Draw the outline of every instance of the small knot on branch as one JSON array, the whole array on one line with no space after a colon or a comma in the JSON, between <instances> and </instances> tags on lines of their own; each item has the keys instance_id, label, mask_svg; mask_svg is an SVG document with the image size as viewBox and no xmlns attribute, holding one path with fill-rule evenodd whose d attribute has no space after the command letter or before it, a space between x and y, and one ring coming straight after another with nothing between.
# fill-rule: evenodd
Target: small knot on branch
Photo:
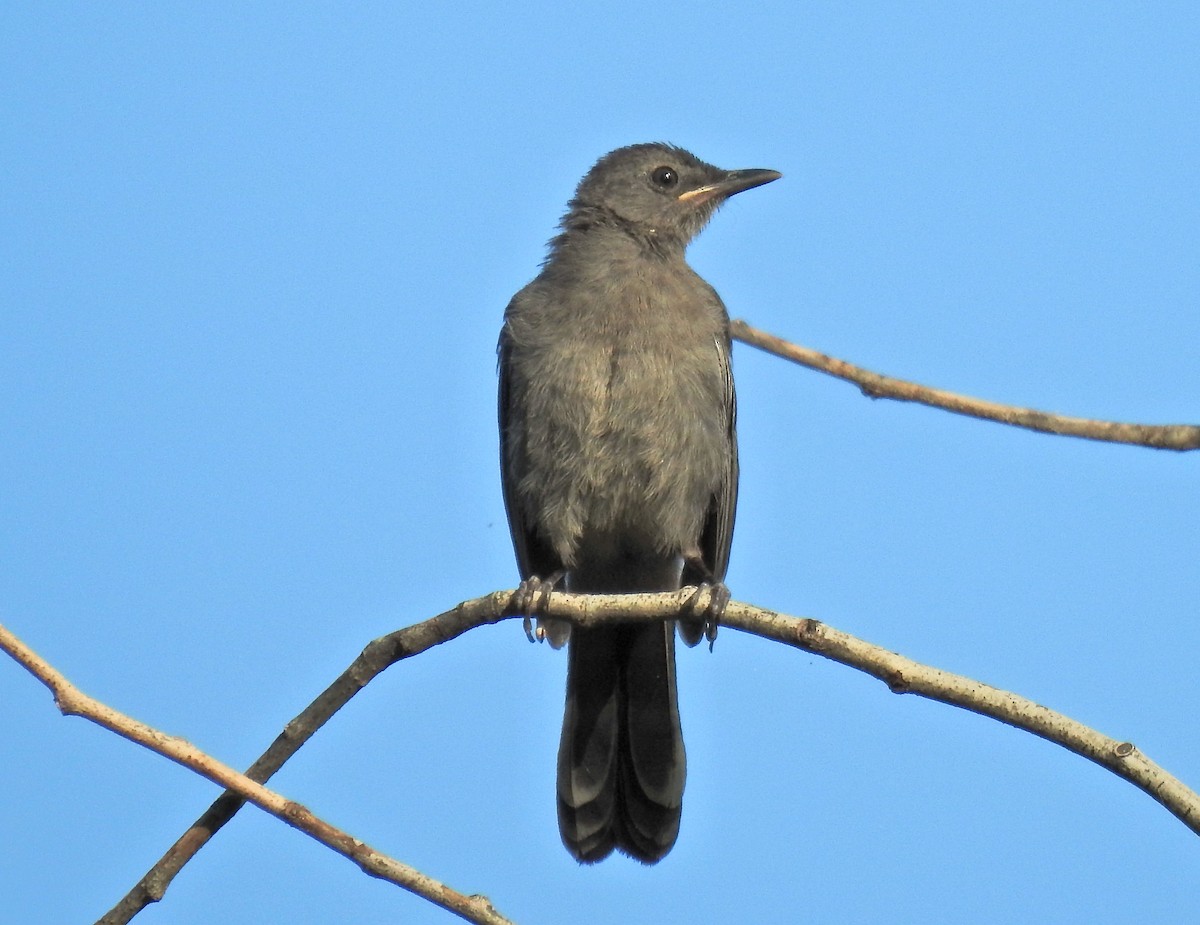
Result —
<instances>
[{"instance_id":1,"label":"small knot on branch","mask_svg":"<svg viewBox=\"0 0 1200 925\"><path fill-rule=\"evenodd\" d=\"M909 681L901 670L895 670L886 674L883 679L888 686L891 692L898 694L907 693L911 691L911 685Z\"/></svg>"},{"instance_id":2,"label":"small knot on branch","mask_svg":"<svg viewBox=\"0 0 1200 925\"><path fill-rule=\"evenodd\" d=\"M823 625L820 621L810 618L804 618L799 621L796 627L795 634L797 644L804 649L816 650L823 635Z\"/></svg>"}]
</instances>

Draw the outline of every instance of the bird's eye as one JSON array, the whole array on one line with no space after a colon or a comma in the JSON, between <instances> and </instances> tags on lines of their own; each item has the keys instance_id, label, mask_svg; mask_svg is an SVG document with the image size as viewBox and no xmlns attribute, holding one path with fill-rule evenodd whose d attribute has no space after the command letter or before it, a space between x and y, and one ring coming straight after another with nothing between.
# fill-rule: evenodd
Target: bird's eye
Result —
<instances>
[{"instance_id":1,"label":"bird's eye","mask_svg":"<svg viewBox=\"0 0 1200 925\"><path fill-rule=\"evenodd\" d=\"M673 168L666 166L660 166L651 172L651 180L658 186L665 189L669 189L677 185L679 180L677 172Z\"/></svg>"}]
</instances>

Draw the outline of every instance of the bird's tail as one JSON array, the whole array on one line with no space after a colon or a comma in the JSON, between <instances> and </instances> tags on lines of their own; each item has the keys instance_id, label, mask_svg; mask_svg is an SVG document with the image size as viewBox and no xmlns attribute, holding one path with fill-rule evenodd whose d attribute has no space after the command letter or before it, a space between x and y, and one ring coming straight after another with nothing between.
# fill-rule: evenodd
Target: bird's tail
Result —
<instances>
[{"instance_id":1,"label":"bird's tail","mask_svg":"<svg viewBox=\"0 0 1200 925\"><path fill-rule=\"evenodd\" d=\"M566 705L558 759L558 813L563 843L578 861L590 863L603 859L615 848L647 865L657 862L672 848L679 830L686 762L677 702L673 622L573 629L569 649Z\"/></svg>"}]
</instances>

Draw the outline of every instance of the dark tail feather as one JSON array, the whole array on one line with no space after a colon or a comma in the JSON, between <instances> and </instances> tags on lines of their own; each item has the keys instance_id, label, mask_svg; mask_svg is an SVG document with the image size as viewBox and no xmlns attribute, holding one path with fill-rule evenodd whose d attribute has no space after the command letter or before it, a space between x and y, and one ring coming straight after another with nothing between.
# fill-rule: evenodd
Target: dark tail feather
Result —
<instances>
[{"instance_id":1,"label":"dark tail feather","mask_svg":"<svg viewBox=\"0 0 1200 925\"><path fill-rule=\"evenodd\" d=\"M616 799L617 760L620 716L619 703L620 630L611 628L589 630L573 627L568 647L568 674L565 710L559 750L557 787L560 834L569 852L580 862L596 862L607 856L615 846L613 827Z\"/></svg>"},{"instance_id":2,"label":"dark tail feather","mask_svg":"<svg viewBox=\"0 0 1200 925\"><path fill-rule=\"evenodd\" d=\"M644 863L656 863L671 849L678 834L686 765L676 694L673 623L573 630L570 644L566 706L558 762L558 803L560 830L565 845L576 859L589 863L601 860L615 848Z\"/></svg>"}]
</instances>

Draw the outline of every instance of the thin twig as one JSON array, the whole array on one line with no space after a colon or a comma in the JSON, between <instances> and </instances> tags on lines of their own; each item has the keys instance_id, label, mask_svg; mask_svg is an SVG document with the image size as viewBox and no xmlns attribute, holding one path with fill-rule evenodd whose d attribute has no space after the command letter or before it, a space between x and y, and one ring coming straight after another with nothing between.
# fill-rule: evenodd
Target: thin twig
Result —
<instances>
[{"instance_id":1,"label":"thin twig","mask_svg":"<svg viewBox=\"0 0 1200 925\"><path fill-rule=\"evenodd\" d=\"M81 692L47 662L35 653L4 626L0 624L0 646L52 691L57 706L63 714L83 717L171 760L232 791L356 863L367 874L393 883L469 921L483 925L513 925L496 911L486 897L465 895L405 864L379 852L316 816L305 807L284 797L211 757L186 741L144 724Z\"/></svg>"},{"instance_id":2,"label":"thin twig","mask_svg":"<svg viewBox=\"0 0 1200 925\"><path fill-rule=\"evenodd\" d=\"M1153 425L1112 422L1072 417L991 402L879 374L839 359L782 339L753 327L738 319L730 323L732 336L745 343L812 369L854 383L868 397L921 403L955 413L994 421L1046 433L1181 451L1200 449L1200 425Z\"/></svg>"}]
</instances>

